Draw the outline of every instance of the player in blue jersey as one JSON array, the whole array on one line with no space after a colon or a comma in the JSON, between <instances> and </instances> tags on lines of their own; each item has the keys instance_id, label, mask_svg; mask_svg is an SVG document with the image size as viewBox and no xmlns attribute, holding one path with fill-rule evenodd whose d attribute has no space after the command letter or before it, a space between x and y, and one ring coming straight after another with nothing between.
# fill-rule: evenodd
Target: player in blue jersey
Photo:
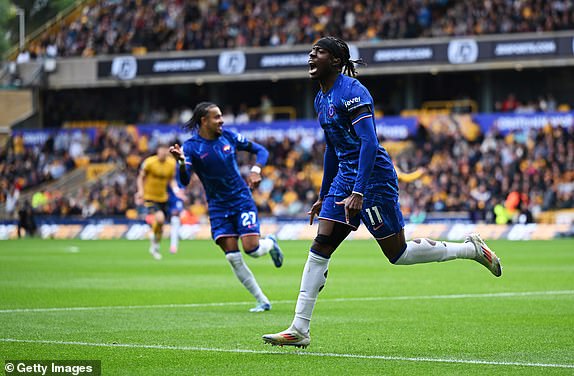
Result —
<instances>
[{"instance_id":1,"label":"player in blue jersey","mask_svg":"<svg viewBox=\"0 0 574 376\"><path fill-rule=\"evenodd\" d=\"M355 77L355 61L351 60L348 45L338 38L326 37L316 41L309 54L309 75L321 85L314 103L319 122L324 131L326 142L324 158L324 176L318 200L309 211L311 225L315 216L319 219L318 233L312 244L304 270L293 322L287 330L274 334L263 335L263 341L273 345L305 347L310 343L309 328L313 309L319 293L326 281L330 257L344 239L363 222L391 263L398 265L404 265L449 260L457 258L473 259L484 265L496 276L501 276L501 266L498 258L475 233L470 235L464 243L456 243L419 239L406 242L404 234L404 223L398 200L398 179L390 157L384 148L379 146L375 129L373 101L369 92Z\"/></svg>"},{"instance_id":2,"label":"player in blue jersey","mask_svg":"<svg viewBox=\"0 0 574 376\"><path fill-rule=\"evenodd\" d=\"M192 173L197 174L205 189L211 226L212 237L223 251L236 276L245 287L257 299L257 306L251 309L252 313L270 310L272 305L259 286L254 276L244 261L239 249L238 239L241 239L242 247L246 254L253 257L259 257L269 253L276 267L282 267L283 255L273 235L260 239L260 229L257 209L251 194L250 188L256 188L261 181L261 168L267 162L268 152L263 146L246 139L241 135L222 128L223 124L222 112L217 105L209 102L201 102L194 108L192 119L183 127L195 133L181 146L177 145L171 146L170 151L179 164L179 180L184 186L188 184ZM246 151L256 155L256 164L252 167L247 184L240 174L236 158L236 151Z\"/></svg>"}]
</instances>

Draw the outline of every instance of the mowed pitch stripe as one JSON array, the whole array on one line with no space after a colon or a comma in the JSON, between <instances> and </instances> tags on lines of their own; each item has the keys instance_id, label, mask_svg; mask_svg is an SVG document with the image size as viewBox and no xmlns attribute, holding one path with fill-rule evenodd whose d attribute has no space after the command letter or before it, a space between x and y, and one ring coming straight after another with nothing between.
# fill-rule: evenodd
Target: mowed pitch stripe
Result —
<instances>
[{"instance_id":1,"label":"mowed pitch stripe","mask_svg":"<svg viewBox=\"0 0 574 376\"><path fill-rule=\"evenodd\" d=\"M509 298L535 296L574 295L574 290L559 290L555 291L508 292L476 294L426 295L428 296L405 296L383 297L330 298L320 299L320 303L337 302L385 301L402 300L422 300L445 299L464 299L497 298ZM135 309L152 309L175 308L197 308L227 306L231 306L254 305L253 301L247 302L225 302L203 303L175 304L141 305L111 306L71 307L26 308L6 309L0 310L0 314L13 313L80 311ZM272 301L272 304L294 304L296 300L281 300L279 301Z\"/></svg>"},{"instance_id":2,"label":"mowed pitch stripe","mask_svg":"<svg viewBox=\"0 0 574 376\"><path fill-rule=\"evenodd\" d=\"M574 368L574 364L562 364L527 362L515 362L493 361L474 359L438 358L416 357L387 356L383 355L372 355L329 353L320 353L300 351L288 352L258 350L242 349L232 349L186 346L157 345L135 344L120 344L98 343L67 341L39 340L28 340L8 338L0 338L0 342L9 343L25 343L80 346L100 347L111 348L136 348L181 351L210 352L229 353L242 353L260 355L282 355L287 356L292 355L299 356L320 357L343 358L395 361L416 362L451 363L485 365L529 367L554 368Z\"/></svg>"}]
</instances>

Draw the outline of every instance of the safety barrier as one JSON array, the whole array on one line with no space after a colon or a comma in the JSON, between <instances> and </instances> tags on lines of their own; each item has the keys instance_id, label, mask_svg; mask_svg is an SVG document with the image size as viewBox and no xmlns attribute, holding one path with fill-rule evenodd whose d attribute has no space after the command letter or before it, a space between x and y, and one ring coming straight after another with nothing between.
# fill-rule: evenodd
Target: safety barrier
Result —
<instances>
[{"instance_id":1,"label":"safety barrier","mask_svg":"<svg viewBox=\"0 0 574 376\"><path fill-rule=\"evenodd\" d=\"M438 223L434 224L407 224L405 228L406 239L419 238L431 238L458 241L463 240L468 233L479 232L484 239L533 240L545 240L568 236L574 236L574 224L526 224L504 225L482 224L457 224ZM79 239L83 240L114 239L143 240L147 239L151 229L147 223L136 221L116 224L104 222L91 222L66 224L48 223L40 225L37 236L46 239ZM317 229L316 225L310 227L307 221L297 221L282 223L265 223L261 225L261 234L275 233L280 240L312 240L316 235ZM197 224L195 225L182 225L178 234L182 240L211 239L210 228L208 224ZM13 223L0 224L0 240L17 239L17 225ZM364 227L360 227L358 231L350 233L349 239L368 239L372 237ZM163 233L169 238L170 226L166 225Z\"/></svg>"}]
</instances>

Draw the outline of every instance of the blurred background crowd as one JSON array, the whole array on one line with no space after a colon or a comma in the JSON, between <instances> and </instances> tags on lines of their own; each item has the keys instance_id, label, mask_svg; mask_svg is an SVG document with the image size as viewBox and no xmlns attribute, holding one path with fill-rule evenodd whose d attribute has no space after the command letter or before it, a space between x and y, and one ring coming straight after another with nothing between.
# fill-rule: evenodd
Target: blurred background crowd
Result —
<instances>
[{"instance_id":1,"label":"blurred background crowd","mask_svg":"<svg viewBox=\"0 0 574 376\"><path fill-rule=\"evenodd\" d=\"M402 142L382 141L393 157L395 164L405 172L424 167L425 175L413 182L400 182L400 201L404 214L413 222L423 222L429 213L462 213L475 222L491 223L530 222L543 211L574 207L574 128L549 127L501 136L496 132L469 136L456 127L439 133L420 125L417 136ZM20 136L11 137L0 154L0 201L9 217L13 217L23 200L19 199L22 191L35 192L29 200L37 214L56 216L139 218L134 200L137 172L142 160L155 152L159 139L138 134L137 128L130 126L99 129L93 142L84 132L70 133L69 137L50 138L41 147L27 148ZM270 137L258 141L270 151L269 164L263 169L263 182L253 194L262 216L303 217L317 197L322 178L323 140L306 138L282 139ZM59 189L43 189L43 183L56 181L67 173L87 163L110 163L114 168L101 179L92 184L79 186L75 191L66 193ZM186 204L186 222L193 223L206 220L206 204L202 184L195 177L187 190L189 200ZM253 162L248 153L239 153L241 173L247 175Z\"/></svg>"},{"instance_id":2,"label":"blurred background crowd","mask_svg":"<svg viewBox=\"0 0 574 376\"><path fill-rule=\"evenodd\" d=\"M82 15L69 24L64 23L49 31L19 57L22 62L40 56L90 56L102 54L140 53L159 51L177 51L207 49L270 46L285 46L311 43L324 34L337 35L348 41L374 42L391 39L513 33L570 30L574 28L574 4L568 0L539 1L535 0L509 1L505 0L469 1L430 0L386 1L364 0L359 1L247 0L242 1L178 0L106 0L94 2L83 8Z\"/></svg>"},{"instance_id":3,"label":"blurred background crowd","mask_svg":"<svg viewBox=\"0 0 574 376\"><path fill-rule=\"evenodd\" d=\"M86 2L77 17L60 21L48 28L21 51L17 58L20 63L43 57L67 57L210 49L214 48L281 47L311 43L324 34L336 35L347 41L368 43L396 39L574 30L574 2L570 0L487 0L483 1L415 0L306 1L300 0L103 0ZM403 171L424 168L425 175L411 183L400 182L402 210L411 222L424 221L433 213L463 213L472 221L489 223L530 222L545 210L574 207L574 128L549 127L503 135L494 131L469 137L457 126L448 131L435 132L426 126L419 126L417 136L403 142L381 141ZM138 218L138 209L134 202L136 175L142 159L154 153L159 139L142 135L132 126L97 128L95 138L82 132L50 138L42 146L28 147L20 135L12 135L0 149L0 204L5 216L12 218L27 201L39 215L58 216ZM322 177L323 139L282 139L270 137L258 141L270 150L269 165L264 168L262 185L253 194L262 216L303 217L317 197ZM138 114L138 120L118 115L118 121L125 123L181 124L191 117L191 110L183 105L167 109L151 104L143 109L141 102L112 87L109 91L86 90L78 101L80 90L54 91L45 101L47 125L64 124L64 113L71 119L101 119L102 108L120 113L126 109ZM508 92L509 84L491 102L495 111L521 113L552 112L561 109L553 95L542 91L534 95ZM237 103L223 107L226 124L240 124L255 120L274 121L272 92L268 95L257 92L260 104ZM112 166L102 179L80 186L71 193L52 184L82 167L95 163L106 163ZM206 221L206 207L202 185L195 178L187 189L189 199L186 212L189 222ZM239 159L242 171L246 174L253 161L243 154ZM162 91L157 92L169 102L175 102ZM110 97L114 100L114 108L105 105Z\"/></svg>"}]
</instances>

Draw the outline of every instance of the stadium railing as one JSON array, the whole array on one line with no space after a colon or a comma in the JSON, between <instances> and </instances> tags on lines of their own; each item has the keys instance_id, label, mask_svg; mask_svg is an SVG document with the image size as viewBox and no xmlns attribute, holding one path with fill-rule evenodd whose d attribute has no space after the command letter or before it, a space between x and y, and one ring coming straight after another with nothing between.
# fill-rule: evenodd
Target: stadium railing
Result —
<instances>
[{"instance_id":1,"label":"stadium railing","mask_svg":"<svg viewBox=\"0 0 574 376\"><path fill-rule=\"evenodd\" d=\"M28 47L40 42L40 40L46 33L50 34L58 31L62 24L68 24L72 21L79 18L85 5L91 5L97 2L97 0L78 0L57 14L54 18L46 23L41 27L28 34L25 39L24 46ZM19 52L19 46L16 45L9 49L7 55L8 60L15 60Z\"/></svg>"},{"instance_id":2,"label":"stadium railing","mask_svg":"<svg viewBox=\"0 0 574 376\"><path fill-rule=\"evenodd\" d=\"M294 106L273 106L271 108L271 112L276 119L278 115L283 115L289 120L297 120L297 112ZM253 119L258 117L262 115L259 107L252 107L248 109L249 116ZM283 116L280 117L283 118Z\"/></svg>"},{"instance_id":3,"label":"stadium railing","mask_svg":"<svg viewBox=\"0 0 574 376\"><path fill-rule=\"evenodd\" d=\"M454 112L461 113L474 113L478 112L478 105L475 100L465 99L460 100L455 100L433 101L427 101L422 103L421 110L424 111L439 111L444 110L450 113Z\"/></svg>"}]
</instances>

